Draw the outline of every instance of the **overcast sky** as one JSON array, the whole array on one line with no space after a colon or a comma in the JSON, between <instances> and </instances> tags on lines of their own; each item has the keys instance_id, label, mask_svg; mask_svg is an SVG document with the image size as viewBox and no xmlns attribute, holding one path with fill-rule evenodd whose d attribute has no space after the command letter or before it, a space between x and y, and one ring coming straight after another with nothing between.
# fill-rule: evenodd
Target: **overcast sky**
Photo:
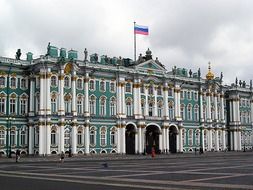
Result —
<instances>
[{"instance_id":1,"label":"overcast sky","mask_svg":"<svg viewBox=\"0 0 253 190\"><path fill-rule=\"evenodd\" d=\"M220 72L223 72L225 84L234 82L236 76L249 84L249 80L253 78L252 72L253 52L253 1L214 0L121 0L19 0L0 0L0 56L14 57L17 49L21 47L22 59L26 58L25 54L29 51L33 53L35 58L45 54L48 42L59 48L73 49L79 51L79 58L83 59L83 50L87 47L89 54L96 53L101 55L129 57L133 59L133 21L140 25L145 25L149 27L149 36L137 35L137 55L141 53L145 54L146 48L151 48L154 58L158 57L169 71L174 65L197 71L200 66L202 75L206 75L209 60L216 76L220 76Z\"/></svg>"}]
</instances>

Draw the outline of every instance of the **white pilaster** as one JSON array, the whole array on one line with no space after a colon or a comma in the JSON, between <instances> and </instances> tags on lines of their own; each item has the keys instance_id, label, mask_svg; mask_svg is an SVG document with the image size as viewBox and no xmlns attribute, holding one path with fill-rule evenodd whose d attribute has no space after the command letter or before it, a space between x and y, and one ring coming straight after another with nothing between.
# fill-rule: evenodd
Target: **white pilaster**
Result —
<instances>
[{"instance_id":1,"label":"white pilaster","mask_svg":"<svg viewBox=\"0 0 253 190\"><path fill-rule=\"evenodd\" d=\"M215 89L214 100L214 110L215 108L214 117L215 121L219 120L218 119L218 106L217 97L218 95L216 90Z\"/></svg>"},{"instance_id":2,"label":"white pilaster","mask_svg":"<svg viewBox=\"0 0 253 190\"><path fill-rule=\"evenodd\" d=\"M89 149L90 141L89 126L90 125L86 125L85 128L85 154L89 154L90 150ZM117 132L118 134L118 131ZM118 138L118 135L117 136ZM118 145L117 146L118 148Z\"/></svg>"},{"instance_id":3,"label":"white pilaster","mask_svg":"<svg viewBox=\"0 0 253 190\"><path fill-rule=\"evenodd\" d=\"M207 122L211 122L212 121L211 114L211 93L209 88L206 94L207 102Z\"/></svg>"},{"instance_id":4,"label":"white pilaster","mask_svg":"<svg viewBox=\"0 0 253 190\"><path fill-rule=\"evenodd\" d=\"M121 88L122 92L121 90L122 94L122 102L121 100L122 107L121 114L122 112L122 117L125 118L126 116L126 108L125 93L125 82L123 82Z\"/></svg>"},{"instance_id":5,"label":"white pilaster","mask_svg":"<svg viewBox=\"0 0 253 190\"><path fill-rule=\"evenodd\" d=\"M169 128L167 127L166 126L165 135L166 140L167 138L166 142L166 146L167 154L169 151L170 147L169 142L170 144L169 133Z\"/></svg>"},{"instance_id":6,"label":"white pilaster","mask_svg":"<svg viewBox=\"0 0 253 190\"><path fill-rule=\"evenodd\" d=\"M35 82L34 80L36 79L32 78L30 80L30 90L29 101L30 99L29 104L29 116L34 116L35 96ZM30 153L33 154L33 153L34 152Z\"/></svg>"},{"instance_id":7,"label":"white pilaster","mask_svg":"<svg viewBox=\"0 0 253 190\"><path fill-rule=\"evenodd\" d=\"M77 114L76 108L77 108L76 93L76 76L77 78L76 73L76 71L73 70L72 73L71 82L72 98L72 112L73 116L76 116Z\"/></svg>"},{"instance_id":8,"label":"white pilaster","mask_svg":"<svg viewBox=\"0 0 253 190\"><path fill-rule=\"evenodd\" d=\"M29 155L34 154L34 127L31 125L29 125L29 145L28 143L29 147Z\"/></svg>"},{"instance_id":9,"label":"white pilaster","mask_svg":"<svg viewBox=\"0 0 253 190\"><path fill-rule=\"evenodd\" d=\"M163 102L164 106L163 115L165 120L168 120L169 119L168 108L168 86L167 82L164 83L163 92Z\"/></svg>"},{"instance_id":10,"label":"white pilaster","mask_svg":"<svg viewBox=\"0 0 253 190\"><path fill-rule=\"evenodd\" d=\"M158 113L157 115L158 112L157 107L158 109L157 102L157 86L154 86L154 116L157 117Z\"/></svg>"},{"instance_id":11,"label":"white pilaster","mask_svg":"<svg viewBox=\"0 0 253 190\"><path fill-rule=\"evenodd\" d=\"M224 125L222 132L222 144L223 150L226 150L226 134L225 127Z\"/></svg>"},{"instance_id":12,"label":"white pilaster","mask_svg":"<svg viewBox=\"0 0 253 190\"><path fill-rule=\"evenodd\" d=\"M45 148L44 141L45 143L44 136L44 129L45 129L43 125L41 123L39 126L39 155L43 155L45 153L44 146Z\"/></svg>"},{"instance_id":13,"label":"white pilaster","mask_svg":"<svg viewBox=\"0 0 253 190\"><path fill-rule=\"evenodd\" d=\"M161 149L159 149L163 152L165 152L166 148L166 139L167 141L166 136L166 129L165 125L162 129L162 142Z\"/></svg>"},{"instance_id":14,"label":"white pilaster","mask_svg":"<svg viewBox=\"0 0 253 190\"><path fill-rule=\"evenodd\" d=\"M90 115L89 110L89 73L87 73L85 74L84 85L84 91L85 95L84 99L85 97L84 102L84 116L87 117Z\"/></svg>"},{"instance_id":15,"label":"white pilaster","mask_svg":"<svg viewBox=\"0 0 253 190\"><path fill-rule=\"evenodd\" d=\"M219 137L218 132L219 132L218 129L215 129L215 151L219 151L219 140L218 135Z\"/></svg>"},{"instance_id":16,"label":"white pilaster","mask_svg":"<svg viewBox=\"0 0 253 190\"><path fill-rule=\"evenodd\" d=\"M64 144L64 134L65 128L64 124L61 124L59 127L59 147L58 145L59 151L58 149L59 155L63 150L65 153Z\"/></svg>"},{"instance_id":17,"label":"white pilaster","mask_svg":"<svg viewBox=\"0 0 253 190\"><path fill-rule=\"evenodd\" d=\"M242 150L241 143L241 130L239 129L237 133L237 137L238 135L237 140L238 147L237 147L240 152Z\"/></svg>"},{"instance_id":18,"label":"white pilaster","mask_svg":"<svg viewBox=\"0 0 253 190\"><path fill-rule=\"evenodd\" d=\"M51 127L49 123L51 122L47 122L46 129L45 127L46 131L46 153L47 155L51 154L51 148L50 150L51 146Z\"/></svg>"},{"instance_id":19,"label":"white pilaster","mask_svg":"<svg viewBox=\"0 0 253 190\"><path fill-rule=\"evenodd\" d=\"M199 104L200 108L199 106L200 110L199 108L200 112L200 121L203 122L204 122L204 118L203 105L203 95L202 88L200 88L199 93L199 98L200 106Z\"/></svg>"},{"instance_id":20,"label":"white pilaster","mask_svg":"<svg viewBox=\"0 0 253 190\"><path fill-rule=\"evenodd\" d=\"M59 100L58 115L63 115L65 114L64 99L64 71L62 68L59 73L58 81L59 87Z\"/></svg>"},{"instance_id":21,"label":"white pilaster","mask_svg":"<svg viewBox=\"0 0 253 190\"><path fill-rule=\"evenodd\" d=\"M183 152L183 144L182 133L182 129L184 128L180 127L179 130L179 139L178 137L179 141L179 152Z\"/></svg>"},{"instance_id":22,"label":"white pilaster","mask_svg":"<svg viewBox=\"0 0 253 190\"><path fill-rule=\"evenodd\" d=\"M212 131L210 128L208 131L208 151L211 151L213 147L212 144Z\"/></svg>"},{"instance_id":23,"label":"white pilaster","mask_svg":"<svg viewBox=\"0 0 253 190\"><path fill-rule=\"evenodd\" d=\"M121 135L121 131L120 124L117 129L117 153L121 153L121 147L120 149L121 145L121 137L120 139Z\"/></svg>"},{"instance_id":24,"label":"white pilaster","mask_svg":"<svg viewBox=\"0 0 253 190\"><path fill-rule=\"evenodd\" d=\"M139 119L140 117L141 119L141 99L140 84L140 79L134 79L133 90L134 107L134 112L135 118Z\"/></svg>"},{"instance_id":25,"label":"white pilaster","mask_svg":"<svg viewBox=\"0 0 253 190\"><path fill-rule=\"evenodd\" d=\"M176 120L182 120L181 116L180 115L180 87L177 83L175 86L174 92L175 98L175 116Z\"/></svg>"},{"instance_id":26,"label":"white pilaster","mask_svg":"<svg viewBox=\"0 0 253 190\"><path fill-rule=\"evenodd\" d=\"M122 129L122 153L125 154L126 152L126 147L125 136L125 132L126 130L125 125Z\"/></svg>"},{"instance_id":27,"label":"white pilaster","mask_svg":"<svg viewBox=\"0 0 253 190\"><path fill-rule=\"evenodd\" d=\"M145 86L144 90L145 92L145 116L148 116L149 115L148 111L149 112L148 97L148 86Z\"/></svg>"},{"instance_id":28,"label":"white pilaster","mask_svg":"<svg viewBox=\"0 0 253 190\"><path fill-rule=\"evenodd\" d=\"M220 105L221 109L220 112L221 110L220 117L221 115L221 120L224 124L225 121L224 112L224 96L223 92L221 92L220 97Z\"/></svg>"},{"instance_id":29,"label":"white pilaster","mask_svg":"<svg viewBox=\"0 0 253 190\"><path fill-rule=\"evenodd\" d=\"M142 143L142 128L141 127L143 126L139 125L138 128L138 151L140 154L144 152L143 151L142 146L143 148Z\"/></svg>"},{"instance_id":30,"label":"white pilaster","mask_svg":"<svg viewBox=\"0 0 253 190\"><path fill-rule=\"evenodd\" d=\"M72 127L72 131L71 136L72 134L71 143L72 154L77 154L77 127L75 123Z\"/></svg>"}]
</instances>

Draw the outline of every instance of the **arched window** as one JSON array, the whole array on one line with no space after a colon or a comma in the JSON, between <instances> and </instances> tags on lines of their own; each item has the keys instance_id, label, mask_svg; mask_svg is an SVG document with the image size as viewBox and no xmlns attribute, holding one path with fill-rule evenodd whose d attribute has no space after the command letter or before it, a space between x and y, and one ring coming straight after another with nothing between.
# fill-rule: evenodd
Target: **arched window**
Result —
<instances>
[{"instance_id":1,"label":"arched window","mask_svg":"<svg viewBox=\"0 0 253 190\"><path fill-rule=\"evenodd\" d=\"M101 146L105 146L106 144L106 128L104 127L102 127L100 133L100 144Z\"/></svg>"},{"instance_id":2,"label":"arched window","mask_svg":"<svg viewBox=\"0 0 253 190\"><path fill-rule=\"evenodd\" d=\"M110 136L110 143L113 147L116 143L116 130L114 127L111 129Z\"/></svg>"},{"instance_id":3,"label":"arched window","mask_svg":"<svg viewBox=\"0 0 253 190\"><path fill-rule=\"evenodd\" d=\"M184 129L182 129L182 144L185 145L186 145L186 130Z\"/></svg>"},{"instance_id":4,"label":"arched window","mask_svg":"<svg viewBox=\"0 0 253 190\"><path fill-rule=\"evenodd\" d=\"M1 87L5 86L5 77L1 76L3 77L0 77L0 85Z\"/></svg>"},{"instance_id":5,"label":"arched window","mask_svg":"<svg viewBox=\"0 0 253 190\"><path fill-rule=\"evenodd\" d=\"M115 82L111 82L110 85L110 90L111 92L115 92Z\"/></svg>"},{"instance_id":6,"label":"arched window","mask_svg":"<svg viewBox=\"0 0 253 190\"><path fill-rule=\"evenodd\" d=\"M191 100L191 91L188 91L187 94L187 99L190 100Z\"/></svg>"},{"instance_id":7,"label":"arched window","mask_svg":"<svg viewBox=\"0 0 253 190\"><path fill-rule=\"evenodd\" d=\"M128 81L128 83L126 83L126 92L132 93L131 92L131 85Z\"/></svg>"},{"instance_id":8,"label":"arched window","mask_svg":"<svg viewBox=\"0 0 253 190\"><path fill-rule=\"evenodd\" d=\"M11 130L10 137L10 142L11 146L15 146L16 137L16 133L15 130Z\"/></svg>"},{"instance_id":9,"label":"arched window","mask_svg":"<svg viewBox=\"0 0 253 190\"><path fill-rule=\"evenodd\" d=\"M89 102L90 106L90 113L91 115L95 115L96 113L96 97L92 95L90 98Z\"/></svg>"},{"instance_id":10,"label":"arched window","mask_svg":"<svg viewBox=\"0 0 253 190\"><path fill-rule=\"evenodd\" d=\"M141 99L141 107L142 115L145 115L145 100L143 99Z\"/></svg>"},{"instance_id":11,"label":"arched window","mask_svg":"<svg viewBox=\"0 0 253 190\"><path fill-rule=\"evenodd\" d=\"M110 114L111 116L115 116L116 114L116 100L113 96L110 101Z\"/></svg>"},{"instance_id":12,"label":"arched window","mask_svg":"<svg viewBox=\"0 0 253 190\"><path fill-rule=\"evenodd\" d=\"M199 146L200 144L200 130L196 130L195 133L195 142L196 146Z\"/></svg>"},{"instance_id":13,"label":"arched window","mask_svg":"<svg viewBox=\"0 0 253 190\"><path fill-rule=\"evenodd\" d=\"M93 126L90 130L90 144L93 146L97 145L96 144L96 139L95 138L96 134L95 129Z\"/></svg>"},{"instance_id":14,"label":"arched window","mask_svg":"<svg viewBox=\"0 0 253 190\"><path fill-rule=\"evenodd\" d=\"M151 84L148 89L148 91L149 95L153 95L154 94L153 90L153 86Z\"/></svg>"},{"instance_id":15,"label":"arched window","mask_svg":"<svg viewBox=\"0 0 253 190\"><path fill-rule=\"evenodd\" d=\"M26 83L26 79L22 78L20 83L20 87L24 89L27 88Z\"/></svg>"},{"instance_id":16,"label":"arched window","mask_svg":"<svg viewBox=\"0 0 253 190\"><path fill-rule=\"evenodd\" d=\"M5 113L5 97L0 97L0 113L3 114ZM1 95L2 95L2 94L1 93Z\"/></svg>"},{"instance_id":17,"label":"arched window","mask_svg":"<svg viewBox=\"0 0 253 190\"><path fill-rule=\"evenodd\" d=\"M69 88L70 86L70 82L69 77L65 77L64 80L64 84L65 88Z\"/></svg>"},{"instance_id":18,"label":"arched window","mask_svg":"<svg viewBox=\"0 0 253 190\"><path fill-rule=\"evenodd\" d=\"M184 104L181 104L180 109L180 114L182 119L185 120L185 108Z\"/></svg>"},{"instance_id":19,"label":"arched window","mask_svg":"<svg viewBox=\"0 0 253 190\"><path fill-rule=\"evenodd\" d=\"M21 131L20 137L21 136L20 142L21 146L25 146L27 144L26 141L26 131L22 130L24 131Z\"/></svg>"},{"instance_id":20,"label":"arched window","mask_svg":"<svg viewBox=\"0 0 253 190\"><path fill-rule=\"evenodd\" d=\"M77 82L77 87L78 89L82 89L83 88L82 85L82 79L78 79Z\"/></svg>"},{"instance_id":21,"label":"arched window","mask_svg":"<svg viewBox=\"0 0 253 190\"><path fill-rule=\"evenodd\" d=\"M0 131L0 146L4 146L6 141L5 140L5 131L6 130L2 129Z\"/></svg>"},{"instance_id":22,"label":"arched window","mask_svg":"<svg viewBox=\"0 0 253 190\"><path fill-rule=\"evenodd\" d=\"M52 114L56 114L58 110L57 109L57 108L56 101L57 103L56 99L56 97L57 99L56 94L53 94L51 97L51 110Z\"/></svg>"},{"instance_id":23,"label":"arched window","mask_svg":"<svg viewBox=\"0 0 253 190\"><path fill-rule=\"evenodd\" d=\"M95 90L95 84L94 80L90 80L89 83L89 89L91 90Z\"/></svg>"},{"instance_id":24,"label":"arched window","mask_svg":"<svg viewBox=\"0 0 253 190\"><path fill-rule=\"evenodd\" d=\"M187 118L188 120L192 120L192 105L190 104L188 104L187 109Z\"/></svg>"},{"instance_id":25,"label":"arched window","mask_svg":"<svg viewBox=\"0 0 253 190\"><path fill-rule=\"evenodd\" d=\"M106 114L106 98L105 97L101 97L100 100L100 114L101 116L105 116Z\"/></svg>"},{"instance_id":26,"label":"arched window","mask_svg":"<svg viewBox=\"0 0 253 190\"><path fill-rule=\"evenodd\" d=\"M171 101L170 101L168 106L169 108L169 119L172 120L173 120L174 116L174 103Z\"/></svg>"},{"instance_id":27,"label":"arched window","mask_svg":"<svg viewBox=\"0 0 253 190\"><path fill-rule=\"evenodd\" d=\"M200 106L196 105L194 107L194 121L199 121L199 107Z\"/></svg>"},{"instance_id":28,"label":"arched window","mask_svg":"<svg viewBox=\"0 0 253 190\"><path fill-rule=\"evenodd\" d=\"M77 145L82 145L83 144L82 139L83 133L82 135L82 130L78 130L77 135Z\"/></svg>"},{"instance_id":29,"label":"arched window","mask_svg":"<svg viewBox=\"0 0 253 190\"><path fill-rule=\"evenodd\" d=\"M194 100L197 101L198 99L198 93L196 92L194 92Z\"/></svg>"},{"instance_id":30,"label":"arched window","mask_svg":"<svg viewBox=\"0 0 253 190\"><path fill-rule=\"evenodd\" d=\"M188 131L188 142L189 146L192 146L193 144L193 131L194 130L190 129Z\"/></svg>"},{"instance_id":31,"label":"arched window","mask_svg":"<svg viewBox=\"0 0 253 190\"><path fill-rule=\"evenodd\" d=\"M106 82L102 81L100 83L100 91L105 91L105 83Z\"/></svg>"},{"instance_id":32,"label":"arched window","mask_svg":"<svg viewBox=\"0 0 253 190\"><path fill-rule=\"evenodd\" d=\"M153 102L150 102L149 105L149 116L153 116L154 109L154 105Z\"/></svg>"},{"instance_id":33,"label":"arched window","mask_svg":"<svg viewBox=\"0 0 253 190\"><path fill-rule=\"evenodd\" d=\"M80 94L77 98L77 114L80 115L83 113L83 99L81 95Z\"/></svg>"},{"instance_id":34,"label":"arched window","mask_svg":"<svg viewBox=\"0 0 253 190\"><path fill-rule=\"evenodd\" d=\"M65 113L70 114L71 112L71 96L72 95L68 94L67 95L66 94L64 98L65 108Z\"/></svg>"},{"instance_id":35,"label":"arched window","mask_svg":"<svg viewBox=\"0 0 253 190\"><path fill-rule=\"evenodd\" d=\"M11 98L10 101L10 114L16 114L16 98Z\"/></svg>"},{"instance_id":36,"label":"arched window","mask_svg":"<svg viewBox=\"0 0 253 190\"><path fill-rule=\"evenodd\" d=\"M132 99L128 98L126 101L126 108L127 114L126 112L127 116L132 116L133 115L132 110Z\"/></svg>"},{"instance_id":37,"label":"arched window","mask_svg":"<svg viewBox=\"0 0 253 190\"><path fill-rule=\"evenodd\" d=\"M25 97L21 97L20 102L20 114L23 115L27 114L28 101L26 97L24 96Z\"/></svg>"},{"instance_id":38,"label":"arched window","mask_svg":"<svg viewBox=\"0 0 253 190\"><path fill-rule=\"evenodd\" d=\"M157 95L162 95L162 91L161 86L158 86L157 89Z\"/></svg>"},{"instance_id":39,"label":"arched window","mask_svg":"<svg viewBox=\"0 0 253 190\"><path fill-rule=\"evenodd\" d=\"M12 88L16 88L16 78L12 77L10 83L11 81L10 87Z\"/></svg>"},{"instance_id":40,"label":"arched window","mask_svg":"<svg viewBox=\"0 0 253 190\"><path fill-rule=\"evenodd\" d=\"M52 76L51 79L51 86L55 87L56 85L57 87L57 81L56 76Z\"/></svg>"},{"instance_id":41,"label":"arched window","mask_svg":"<svg viewBox=\"0 0 253 190\"><path fill-rule=\"evenodd\" d=\"M56 145L56 131L57 130L53 129L51 131L51 145Z\"/></svg>"},{"instance_id":42,"label":"arched window","mask_svg":"<svg viewBox=\"0 0 253 190\"><path fill-rule=\"evenodd\" d=\"M158 103L158 117L162 117L163 103L164 102L160 101Z\"/></svg>"},{"instance_id":43,"label":"arched window","mask_svg":"<svg viewBox=\"0 0 253 190\"><path fill-rule=\"evenodd\" d=\"M65 146L69 146L70 144L70 129L66 128L68 129L65 129L64 136L64 144Z\"/></svg>"}]
</instances>

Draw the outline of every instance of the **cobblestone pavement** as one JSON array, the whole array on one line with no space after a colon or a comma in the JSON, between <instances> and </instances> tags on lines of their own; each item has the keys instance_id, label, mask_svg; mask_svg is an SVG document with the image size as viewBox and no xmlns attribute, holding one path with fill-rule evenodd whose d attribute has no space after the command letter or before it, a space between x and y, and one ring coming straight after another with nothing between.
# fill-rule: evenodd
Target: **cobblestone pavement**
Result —
<instances>
[{"instance_id":1,"label":"cobblestone pavement","mask_svg":"<svg viewBox=\"0 0 253 190\"><path fill-rule=\"evenodd\" d=\"M224 153L214 152L202 155L188 154L158 155L153 159L148 155L108 155L78 156L65 159L65 163L60 163L59 158L54 156L33 158L21 158L20 163L15 163L15 159L0 158L0 178L1 190L19 188L19 190L26 189L34 189L38 190L43 189L62 189L92 189L146 189L253 189L253 152L228 152Z\"/></svg>"}]
</instances>

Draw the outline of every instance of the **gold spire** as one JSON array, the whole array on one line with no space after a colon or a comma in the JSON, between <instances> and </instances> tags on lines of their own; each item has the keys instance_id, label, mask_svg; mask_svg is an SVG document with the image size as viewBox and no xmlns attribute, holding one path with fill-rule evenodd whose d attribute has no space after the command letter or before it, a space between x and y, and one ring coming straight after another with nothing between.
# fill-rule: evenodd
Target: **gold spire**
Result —
<instances>
[{"instance_id":1,"label":"gold spire","mask_svg":"<svg viewBox=\"0 0 253 190\"><path fill-rule=\"evenodd\" d=\"M209 61L208 65L209 64L208 68L208 72L206 76L207 81L208 80L210 80L214 79L214 75L211 71L211 65L210 67L211 63Z\"/></svg>"}]
</instances>

